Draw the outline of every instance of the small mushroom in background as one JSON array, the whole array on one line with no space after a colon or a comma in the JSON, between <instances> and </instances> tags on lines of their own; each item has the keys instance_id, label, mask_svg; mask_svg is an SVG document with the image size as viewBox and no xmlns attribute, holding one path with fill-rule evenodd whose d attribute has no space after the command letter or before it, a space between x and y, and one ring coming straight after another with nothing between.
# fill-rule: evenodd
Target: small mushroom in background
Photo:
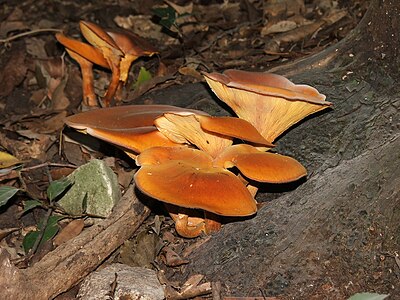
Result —
<instances>
[{"instance_id":1,"label":"small mushroom in background","mask_svg":"<svg viewBox=\"0 0 400 300\"><path fill-rule=\"evenodd\" d=\"M325 95L321 94L313 87L306 85L296 85L284 77L276 74L244 71L238 70L227 70L222 73L204 73L206 81L218 98L230 106L239 117L253 124L265 139L272 142L285 131L293 125L309 115L327 108L333 105L329 102L325 101Z\"/></svg>"},{"instance_id":2,"label":"small mushroom in background","mask_svg":"<svg viewBox=\"0 0 400 300\"><path fill-rule=\"evenodd\" d=\"M60 33L56 33L56 38L66 49L67 53L80 65L82 76L82 80L83 100L82 104L85 106L92 107L97 106L97 97L94 91L93 82L94 82L93 75L93 64L99 65L105 68L109 68L108 64L101 53L96 49L90 45L84 43L77 40L71 39Z\"/></svg>"},{"instance_id":3,"label":"small mushroom in background","mask_svg":"<svg viewBox=\"0 0 400 300\"><path fill-rule=\"evenodd\" d=\"M104 106L109 107L113 99L122 100L116 96L116 92L127 82L129 70L132 64L138 57L145 56L151 56L158 51L144 39L137 35L126 30L104 30L96 24L85 21L80 21L80 28L82 33L85 38L91 45L69 38L62 34L56 34L57 40L66 47L67 51L80 65L82 72L84 97L83 104L89 106L97 106L97 98L93 89L93 80L92 65L96 64L111 70L112 74L109 86L102 100Z\"/></svg>"},{"instance_id":4,"label":"small mushroom in background","mask_svg":"<svg viewBox=\"0 0 400 300\"><path fill-rule=\"evenodd\" d=\"M99 26L91 22L81 21L80 26L81 31L86 40L102 53L102 54L108 63L112 73L112 75L110 83L106 93L102 100L105 107L110 106L112 100L119 85L120 75L120 62L124 54L114 40Z\"/></svg>"},{"instance_id":5,"label":"small mushroom in background","mask_svg":"<svg viewBox=\"0 0 400 300\"><path fill-rule=\"evenodd\" d=\"M151 56L159 52L151 44L144 39L137 35L129 31L121 29L117 30L107 29L106 33L112 38L122 51L125 55L121 58L120 65L120 81L123 83L127 82L129 70L133 62L140 57L145 56Z\"/></svg>"}]
</instances>

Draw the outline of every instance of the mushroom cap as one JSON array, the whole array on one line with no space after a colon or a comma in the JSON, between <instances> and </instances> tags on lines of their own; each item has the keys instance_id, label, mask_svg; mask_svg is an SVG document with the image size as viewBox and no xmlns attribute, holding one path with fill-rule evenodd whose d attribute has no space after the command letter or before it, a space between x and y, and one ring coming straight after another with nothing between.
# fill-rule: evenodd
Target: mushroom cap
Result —
<instances>
[{"instance_id":1,"label":"mushroom cap","mask_svg":"<svg viewBox=\"0 0 400 300\"><path fill-rule=\"evenodd\" d=\"M69 126L81 130L89 128L116 129L128 129L146 126L153 126L156 118L167 112L187 112L201 114L205 114L205 113L197 110L189 109L168 105L129 105L125 106L119 106L92 110L69 116L64 122Z\"/></svg>"},{"instance_id":2,"label":"mushroom cap","mask_svg":"<svg viewBox=\"0 0 400 300\"><path fill-rule=\"evenodd\" d=\"M69 126L76 129L85 131L88 134L119 146L131 151L138 153L152 146L173 146L177 144L161 134L153 124L155 119L167 111L186 111L202 113L198 111L166 105L131 105L129 106L122 106L98 109L88 111L68 117L64 122Z\"/></svg>"},{"instance_id":3,"label":"mushroom cap","mask_svg":"<svg viewBox=\"0 0 400 300\"><path fill-rule=\"evenodd\" d=\"M219 73L204 73L205 76L213 80L219 81L229 87L231 87L246 90L266 95L281 97L293 100L301 100L318 104L326 104L330 102L325 102L326 96L319 93L317 89L307 85L296 85L288 79L278 74L259 72L252 72L240 70L228 69L221 74Z\"/></svg>"},{"instance_id":4,"label":"mushroom cap","mask_svg":"<svg viewBox=\"0 0 400 300\"><path fill-rule=\"evenodd\" d=\"M234 70L227 70L222 74L216 73L204 74L207 82L218 97L233 109L238 116L254 125L265 139L272 142L280 135L291 126L307 116L318 111L325 109L331 105L331 102L324 101L325 97L312 87L304 85L295 85L287 79L280 75L264 73L258 73Z\"/></svg>"},{"instance_id":5,"label":"mushroom cap","mask_svg":"<svg viewBox=\"0 0 400 300\"><path fill-rule=\"evenodd\" d=\"M246 177L259 182L276 183L285 183L297 180L307 175L306 169L296 160L290 157L274 153L260 151L250 145L240 144L229 147L214 160L214 165L226 168L237 167L242 174Z\"/></svg>"},{"instance_id":6,"label":"mushroom cap","mask_svg":"<svg viewBox=\"0 0 400 300\"><path fill-rule=\"evenodd\" d=\"M272 143L266 140L250 122L239 118L233 117L220 117L210 116L196 115L196 117L199 121L202 129L207 131L226 136L234 137L235 138L245 140L249 142L264 146L271 148L275 146Z\"/></svg>"},{"instance_id":7,"label":"mushroom cap","mask_svg":"<svg viewBox=\"0 0 400 300\"><path fill-rule=\"evenodd\" d=\"M158 52L157 50L144 39L137 35L131 32L124 30L112 30L110 29L105 32L112 38L122 51L124 55L121 60L120 65L121 74L120 75L120 79L122 82L126 82L128 77L129 70L132 63L136 59L141 56L150 56Z\"/></svg>"},{"instance_id":8,"label":"mushroom cap","mask_svg":"<svg viewBox=\"0 0 400 300\"><path fill-rule=\"evenodd\" d=\"M125 151L130 152L139 153L149 148L158 146L163 147L172 147L180 145L180 144L175 143L166 137L161 133L153 126L148 126L144 127L141 127L129 129L115 129L93 128L87 128L86 133L92 136L113 144L117 146L122 147Z\"/></svg>"},{"instance_id":9,"label":"mushroom cap","mask_svg":"<svg viewBox=\"0 0 400 300\"><path fill-rule=\"evenodd\" d=\"M105 48L112 49L113 52L118 55L123 56L123 53L119 47L113 39L99 26L97 24L86 21L80 21L80 29L84 37L88 40L90 44L101 50Z\"/></svg>"},{"instance_id":10,"label":"mushroom cap","mask_svg":"<svg viewBox=\"0 0 400 300\"><path fill-rule=\"evenodd\" d=\"M105 68L110 68L107 62L101 53L101 52L92 46L77 40L69 38L63 34L57 32L56 39L68 50L68 52L73 59L77 60L76 55L78 55L83 58L93 63L101 66Z\"/></svg>"},{"instance_id":11,"label":"mushroom cap","mask_svg":"<svg viewBox=\"0 0 400 300\"><path fill-rule=\"evenodd\" d=\"M118 29L120 30L112 29L108 29L104 31L115 41L118 46L124 53L125 55L128 54L135 55L136 57L143 56L152 55L158 52L156 48L150 44L147 40L132 32L126 30Z\"/></svg>"},{"instance_id":12,"label":"mushroom cap","mask_svg":"<svg viewBox=\"0 0 400 300\"><path fill-rule=\"evenodd\" d=\"M186 147L153 147L142 152L136 159L136 163L141 167L134 177L136 185L142 192L154 198L164 202L187 208L192 208L203 209L219 215L230 216L248 216L253 214L257 211L256 202L240 179L232 173L222 168L213 166L212 160L211 156L201 150L193 149Z\"/></svg>"}]
</instances>

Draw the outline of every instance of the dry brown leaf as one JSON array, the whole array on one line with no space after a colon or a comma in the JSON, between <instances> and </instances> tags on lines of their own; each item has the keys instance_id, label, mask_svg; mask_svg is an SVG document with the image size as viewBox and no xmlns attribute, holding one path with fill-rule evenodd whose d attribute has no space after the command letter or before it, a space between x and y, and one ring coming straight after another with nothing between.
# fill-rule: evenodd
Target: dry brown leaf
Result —
<instances>
[{"instance_id":1,"label":"dry brown leaf","mask_svg":"<svg viewBox=\"0 0 400 300\"><path fill-rule=\"evenodd\" d=\"M28 27L24 22L20 21L5 21L0 23L0 36L1 38L5 38L10 32L26 30Z\"/></svg>"},{"instance_id":2,"label":"dry brown leaf","mask_svg":"<svg viewBox=\"0 0 400 300\"><path fill-rule=\"evenodd\" d=\"M278 22L269 26L265 26L261 31L261 36L265 36L270 34L277 33L286 32L295 29L297 26L296 22L288 20L281 20L283 21L278 21Z\"/></svg>"},{"instance_id":3,"label":"dry brown leaf","mask_svg":"<svg viewBox=\"0 0 400 300\"><path fill-rule=\"evenodd\" d=\"M187 76L191 76L199 80L203 80L203 77L200 72L199 72L195 69L191 67L185 66L181 67L178 70L180 74Z\"/></svg>"},{"instance_id":4,"label":"dry brown leaf","mask_svg":"<svg viewBox=\"0 0 400 300\"><path fill-rule=\"evenodd\" d=\"M193 275L184 283L182 287L179 291L168 284L165 289L165 294L166 298L171 300L186 299L192 298L200 296L209 294L212 292L211 283L207 282L199 285L200 281L204 278L204 275Z\"/></svg>"},{"instance_id":5,"label":"dry brown leaf","mask_svg":"<svg viewBox=\"0 0 400 300\"><path fill-rule=\"evenodd\" d=\"M188 264L189 262L189 260L181 258L176 252L169 247L164 247L164 250L165 264L170 267L176 267L184 264Z\"/></svg>"},{"instance_id":6,"label":"dry brown leaf","mask_svg":"<svg viewBox=\"0 0 400 300\"><path fill-rule=\"evenodd\" d=\"M52 133L58 131L62 128L64 127L64 121L67 115L67 111L62 111L54 116L42 122L42 125L38 128L38 132L43 133Z\"/></svg>"},{"instance_id":7,"label":"dry brown leaf","mask_svg":"<svg viewBox=\"0 0 400 300\"><path fill-rule=\"evenodd\" d=\"M161 248L163 246L160 239L156 234L145 231L141 231L137 236L135 241L126 240L121 247L120 252L119 262L126 264L130 266L146 267L150 267Z\"/></svg>"},{"instance_id":8,"label":"dry brown leaf","mask_svg":"<svg viewBox=\"0 0 400 300\"><path fill-rule=\"evenodd\" d=\"M0 81L2 85L0 91L0 97L4 97L9 95L14 89L17 86L24 80L27 72L27 66L25 62L26 53L24 48L15 48L8 62L4 67L0 73Z\"/></svg>"},{"instance_id":9,"label":"dry brown leaf","mask_svg":"<svg viewBox=\"0 0 400 300\"><path fill-rule=\"evenodd\" d=\"M53 245L57 247L63 243L68 241L73 238L79 235L82 231L84 227L84 220L80 219L77 219L72 221L57 234L53 241Z\"/></svg>"},{"instance_id":10,"label":"dry brown leaf","mask_svg":"<svg viewBox=\"0 0 400 300\"><path fill-rule=\"evenodd\" d=\"M185 6L181 6L174 3L172 1L164 0L164 2L168 4L170 6L180 15L187 14L191 14L193 10L193 2L191 2L187 5Z\"/></svg>"},{"instance_id":11,"label":"dry brown leaf","mask_svg":"<svg viewBox=\"0 0 400 300\"><path fill-rule=\"evenodd\" d=\"M36 58L42 59L46 59L49 57L48 56L45 50L45 40L38 38L35 37L25 38L26 49L27 53Z\"/></svg>"}]
</instances>

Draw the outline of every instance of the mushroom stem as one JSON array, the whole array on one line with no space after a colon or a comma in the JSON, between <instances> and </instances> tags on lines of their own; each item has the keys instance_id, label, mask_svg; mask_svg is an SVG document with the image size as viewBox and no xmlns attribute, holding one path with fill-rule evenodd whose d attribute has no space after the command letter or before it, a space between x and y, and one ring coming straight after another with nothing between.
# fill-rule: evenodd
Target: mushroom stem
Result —
<instances>
[{"instance_id":1,"label":"mushroom stem","mask_svg":"<svg viewBox=\"0 0 400 300\"><path fill-rule=\"evenodd\" d=\"M112 72L112 76L111 81L105 95L102 100L103 100L103 104L105 107L109 107L113 99L119 85L120 79L120 71L119 66L117 66L110 61L111 70Z\"/></svg>"},{"instance_id":2,"label":"mushroom stem","mask_svg":"<svg viewBox=\"0 0 400 300\"><path fill-rule=\"evenodd\" d=\"M221 226L220 217L217 215L207 211L204 211L204 216L205 216L204 220L205 226L205 232L206 234L210 234L216 232L218 232L221 228Z\"/></svg>"},{"instance_id":3,"label":"mushroom stem","mask_svg":"<svg viewBox=\"0 0 400 300\"><path fill-rule=\"evenodd\" d=\"M188 238L194 238L199 236L202 232L206 232L205 223L206 222L201 222L197 224L195 225L197 226L189 226L188 223L188 219L189 219L188 215L179 213L176 219L175 220L175 228L178 234L183 237Z\"/></svg>"},{"instance_id":4,"label":"mushroom stem","mask_svg":"<svg viewBox=\"0 0 400 300\"><path fill-rule=\"evenodd\" d=\"M90 107L97 106L97 98L94 89L93 84L94 80L93 73L93 64L89 61L73 51L66 49L66 50L73 59L77 61L80 67L82 75L82 85L83 99L82 104Z\"/></svg>"},{"instance_id":5,"label":"mushroom stem","mask_svg":"<svg viewBox=\"0 0 400 300\"><path fill-rule=\"evenodd\" d=\"M83 65L81 63L82 82L83 96L83 100L82 104L88 106L92 107L97 106L97 99L96 95L94 91L93 82L94 80L92 67L92 63L88 62L87 64Z\"/></svg>"},{"instance_id":6,"label":"mushroom stem","mask_svg":"<svg viewBox=\"0 0 400 300\"><path fill-rule=\"evenodd\" d=\"M250 184L249 185L248 183L247 188L253 197L253 199L256 195L258 191L258 187L254 186Z\"/></svg>"}]
</instances>

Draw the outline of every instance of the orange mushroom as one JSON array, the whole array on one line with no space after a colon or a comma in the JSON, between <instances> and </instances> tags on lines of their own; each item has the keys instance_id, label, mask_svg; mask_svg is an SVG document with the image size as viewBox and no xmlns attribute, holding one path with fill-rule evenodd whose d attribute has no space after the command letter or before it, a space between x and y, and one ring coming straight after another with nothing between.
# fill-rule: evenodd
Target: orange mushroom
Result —
<instances>
[{"instance_id":1,"label":"orange mushroom","mask_svg":"<svg viewBox=\"0 0 400 300\"><path fill-rule=\"evenodd\" d=\"M125 55L121 58L120 67L120 81L124 83L127 81L129 70L132 63L138 58L142 56L151 56L159 52L151 45L145 40L139 36L129 31L120 29L121 30L117 30L107 29L106 32L115 42Z\"/></svg>"},{"instance_id":2,"label":"orange mushroom","mask_svg":"<svg viewBox=\"0 0 400 300\"><path fill-rule=\"evenodd\" d=\"M206 114L200 111L182 108L166 105L131 105L127 106L112 107L88 111L68 117L64 122L69 126L78 130L116 145L124 149L129 155L133 157L145 149L156 146L175 146L180 144L169 139L157 130L154 124L155 119L159 117L166 112L187 112L199 114Z\"/></svg>"},{"instance_id":3,"label":"orange mushroom","mask_svg":"<svg viewBox=\"0 0 400 300\"><path fill-rule=\"evenodd\" d=\"M196 208L206 210L219 215L228 216L248 216L256 213L256 202L241 180L235 175L223 168L213 166L213 160L211 156L203 151L186 147L153 147L144 151L137 157L136 163L141 167L135 175L136 186L144 193L161 201L187 208ZM178 214L177 218L176 229L179 234L189 238L198 236L203 231L209 232L201 218L194 224L188 225L189 219L186 214Z\"/></svg>"},{"instance_id":4,"label":"orange mushroom","mask_svg":"<svg viewBox=\"0 0 400 300\"><path fill-rule=\"evenodd\" d=\"M242 144L230 146L215 159L205 151L184 147L155 147L147 149L137 156L136 163L140 168L135 175L136 186L144 193L160 201L186 208L198 208L222 216L249 216L256 213L256 203L254 196L241 179L226 169L235 166L247 178L261 182L280 183L294 181L306 175L306 170L302 165L292 158L277 154L262 152L249 145ZM182 236L190 238L198 236L202 232L209 233L219 228L217 219L210 223L206 215L204 219L197 217L188 217L186 211L176 214L170 214L174 219L177 232Z\"/></svg>"},{"instance_id":5,"label":"orange mushroom","mask_svg":"<svg viewBox=\"0 0 400 300\"><path fill-rule=\"evenodd\" d=\"M305 85L296 85L284 77L276 74L251 72L236 70L228 70L223 73L203 73L207 82L216 95L224 102L231 107L238 116L254 125L265 139L272 142L280 135L291 126L307 116L321 110L328 108L332 103L325 101L325 96L319 93L315 88Z\"/></svg>"},{"instance_id":6,"label":"orange mushroom","mask_svg":"<svg viewBox=\"0 0 400 300\"><path fill-rule=\"evenodd\" d=\"M124 54L114 40L99 26L93 23L85 21L80 21L80 27L81 31L86 40L102 53L108 64L110 68L112 73L112 77L109 86L105 95L103 99L104 106L109 106L114 96L119 84L120 76L120 62Z\"/></svg>"},{"instance_id":7,"label":"orange mushroom","mask_svg":"<svg viewBox=\"0 0 400 300\"><path fill-rule=\"evenodd\" d=\"M93 82L93 63L101 66L107 68L109 68L108 64L101 53L96 49L90 45L84 43L73 39L71 39L60 33L56 33L56 38L62 45L66 47L66 50L71 57L80 65L82 76L83 101L83 105L92 107L97 105L97 99L96 95L94 91Z\"/></svg>"},{"instance_id":8,"label":"orange mushroom","mask_svg":"<svg viewBox=\"0 0 400 300\"><path fill-rule=\"evenodd\" d=\"M176 143L185 143L197 146L201 150L178 147L173 148L163 147L149 148L137 156L136 161L141 168L135 175L136 186L144 193L164 202L188 208L199 208L218 215L229 216L240 216L239 212L235 214L227 204L227 212L219 205L225 205L226 199L231 199L234 207L239 208L237 202L248 203L249 195L256 204L253 197L255 193L253 189L246 188L246 182L226 169L236 166L244 177L261 182L280 183L294 181L306 175L306 169L295 160L286 156L263 152L250 145L232 145L233 137L254 142L263 145L264 149L271 146L248 122L236 118L200 116L192 113L182 112L165 113L154 121L156 126L162 133ZM177 233L185 237L196 237L202 232L208 233L218 227L216 221L210 223L207 219L193 218L181 213L172 217L177 221L176 226ZM219 130L222 124L226 125L223 135ZM240 208L241 216L250 215L245 213ZM232 190L236 196L232 195Z\"/></svg>"}]
</instances>

